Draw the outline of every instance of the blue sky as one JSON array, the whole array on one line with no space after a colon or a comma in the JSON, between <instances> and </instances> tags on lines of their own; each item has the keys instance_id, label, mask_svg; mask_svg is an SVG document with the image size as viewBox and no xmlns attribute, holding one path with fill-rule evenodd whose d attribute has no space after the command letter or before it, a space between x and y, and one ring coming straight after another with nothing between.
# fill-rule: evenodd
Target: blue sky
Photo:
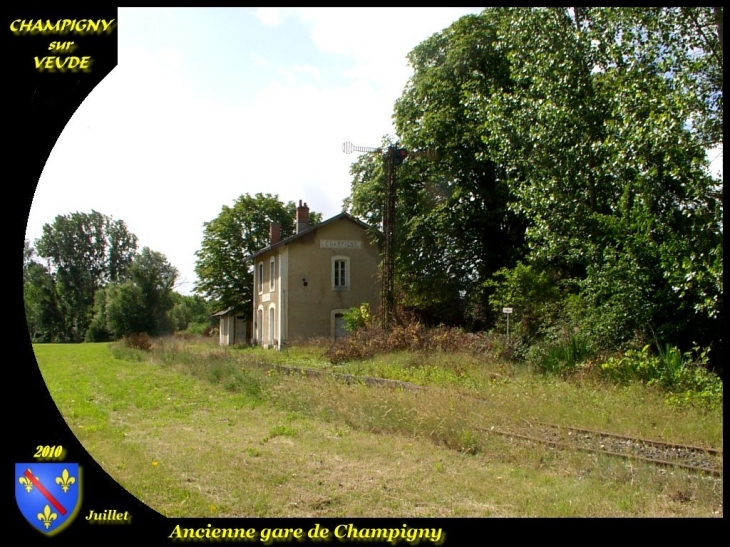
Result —
<instances>
[{"instance_id":1,"label":"blue sky","mask_svg":"<svg viewBox=\"0 0 730 547\"><path fill-rule=\"evenodd\" d=\"M414 46L467 13L479 13L479 8L211 8L120 8L118 14L119 63L80 106L58 139L40 178L29 217L26 237L33 243L57 215L95 210L126 222L141 244L164 254L181 273L177 290L188 295L193 290L195 257L203 237L203 223L217 217L223 205L231 205L241 193L276 193L283 202L303 200L327 218L338 213L350 189L349 166L356 157L342 153L342 142L378 147L384 134L394 134L391 117L393 106L411 74L405 57Z\"/></svg>"}]
</instances>

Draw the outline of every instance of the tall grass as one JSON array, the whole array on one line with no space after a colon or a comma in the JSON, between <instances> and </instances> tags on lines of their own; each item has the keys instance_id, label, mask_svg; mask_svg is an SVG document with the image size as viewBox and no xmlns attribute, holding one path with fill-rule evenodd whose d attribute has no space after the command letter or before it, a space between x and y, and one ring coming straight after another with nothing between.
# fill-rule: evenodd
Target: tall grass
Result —
<instances>
[{"instance_id":1,"label":"tall grass","mask_svg":"<svg viewBox=\"0 0 730 547\"><path fill-rule=\"evenodd\" d=\"M565 372L577 368L588 349L578 337L547 355L546 364L553 358L555 375L536 375L523 366L496 360L488 355L465 352L403 350L334 366L322 359L323 345L288 349L281 352L256 348L221 347L214 343L194 343L173 339L156 342L149 360L164 367L170 367L242 395L252 404L267 402L283 409L344 422L357 429L414 435L467 452L481 451L473 437L481 426L511 423L518 419L561 422L573 426L603 429L622 433L655 437L657 424L672 424L662 435L675 435L676 442L687 442L706 407L699 406L696 413L680 404L676 412L666 405L666 387L652 384L644 388L611 380L598 368L576 377ZM343 373L363 377L372 377L403 381L429 388L424 395L345 384L337 377ZM307 366L320 369L320 377L305 374ZM669 351L669 359L677 358Z\"/></svg>"},{"instance_id":2,"label":"tall grass","mask_svg":"<svg viewBox=\"0 0 730 547\"><path fill-rule=\"evenodd\" d=\"M549 345L546 349L538 348L538 354L531 356L540 369L550 374L569 374L575 372L586 359L591 356L592 352L589 342L583 337L574 334L565 339Z\"/></svg>"},{"instance_id":3,"label":"tall grass","mask_svg":"<svg viewBox=\"0 0 730 547\"><path fill-rule=\"evenodd\" d=\"M168 516L490 516L710 516L722 514L722 480L683 472L669 472L638 462L628 463L601 456L564 452L511 440L491 433L491 427L515 429L533 421L547 421L705 446L722 446L722 413L666 406L658 388L632 382L622 386L600 378L575 379L532 373L525 368L468 353L403 351L337 367L316 360L323 348L291 348L286 352L220 347L214 344L155 339L152 352L135 353L132 361L117 360L100 344L39 348L38 361L55 402L81 442L105 469L133 494ZM343 383L328 375L287 374L282 366L288 354L290 360L308 359L322 371L380 371L384 375L407 374L427 389L411 390Z\"/></svg>"}]
</instances>

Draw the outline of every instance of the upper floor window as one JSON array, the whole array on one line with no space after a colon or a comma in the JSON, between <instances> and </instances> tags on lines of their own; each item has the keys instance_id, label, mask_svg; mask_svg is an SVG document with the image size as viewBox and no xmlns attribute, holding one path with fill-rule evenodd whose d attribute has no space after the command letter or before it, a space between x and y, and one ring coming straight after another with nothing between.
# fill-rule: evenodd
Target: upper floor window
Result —
<instances>
[{"instance_id":1,"label":"upper floor window","mask_svg":"<svg viewBox=\"0 0 730 547\"><path fill-rule=\"evenodd\" d=\"M276 269L276 257L272 257L270 261L270 291L274 291L275 287Z\"/></svg>"},{"instance_id":2,"label":"upper floor window","mask_svg":"<svg viewBox=\"0 0 730 547\"><path fill-rule=\"evenodd\" d=\"M349 257L341 256L332 257L332 290L349 290L350 286L350 261Z\"/></svg>"},{"instance_id":3,"label":"upper floor window","mask_svg":"<svg viewBox=\"0 0 730 547\"><path fill-rule=\"evenodd\" d=\"M263 292L263 277L264 269L263 262L258 263L257 276L257 280L258 292L261 293Z\"/></svg>"}]
</instances>

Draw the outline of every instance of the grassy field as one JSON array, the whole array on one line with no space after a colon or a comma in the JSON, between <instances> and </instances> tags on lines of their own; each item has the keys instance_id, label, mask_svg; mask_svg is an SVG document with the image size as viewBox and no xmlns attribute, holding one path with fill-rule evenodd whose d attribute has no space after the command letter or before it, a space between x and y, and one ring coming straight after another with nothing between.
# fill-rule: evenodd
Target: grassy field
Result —
<instances>
[{"instance_id":1,"label":"grassy field","mask_svg":"<svg viewBox=\"0 0 730 547\"><path fill-rule=\"evenodd\" d=\"M489 433L490 428L542 421L703 446L722 447L722 411L667 406L662 393L639 385L618 387L587 377L567 381L534 373L527 369L465 355L400 353L336 367L326 364L321 347L311 346L278 352L256 349L222 348L208 342L165 339L149 353L109 344L35 345L38 364L56 404L78 439L110 475L140 500L166 516L201 517L251 517L618 516L723 516L723 484L720 478L585 453L567 452L540 445L530 445ZM417 391L348 384L325 376L287 375L270 367L278 364L405 380L428 387Z\"/></svg>"}]
</instances>

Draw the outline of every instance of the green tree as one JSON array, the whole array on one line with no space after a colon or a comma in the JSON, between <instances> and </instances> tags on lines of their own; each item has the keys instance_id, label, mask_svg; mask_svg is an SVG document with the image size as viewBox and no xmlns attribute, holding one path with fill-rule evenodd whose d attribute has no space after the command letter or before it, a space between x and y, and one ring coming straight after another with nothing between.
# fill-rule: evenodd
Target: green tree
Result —
<instances>
[{"instance_id":1,"label":"green tree","mask_svg":"<svg viewBox=\"0 0 730 547\"><path fill-rule=\"evenodd\" d=\"M207 325L211 323L211 310L207 301L201 295L184 295L177 293L173 293L174 307L168 312L168 316L176 331L183 331L188 329L190 325Z\"/></svg>"},{"instance_id":2,"label":"green tree","mask_svg":"<svg viewBox=\"0 0 730 547\"><path fill-rule=\"evenodd\" d=\"M202 329L211 324L211 315L213 311L207 301L203 297L198 294L189 295L173 293L175 304L168 313L170 320L174 326L176 331L182 331L186 330L192 326Z\"/></svg>"},{"instance_id":3,"label":"green tree","mask_svg":"<svg viewBox=\"0 0 730 547\"><path fill-rule=\"evenodd\" d=\"M409 56L415 72L395 107L396 127L407 149L436 148L439 160L411 159L398 168L399 278L407 300L454 303L457 293L467 304L465 311L475 316L486 301L494 311L503 295L529 303L531 282L539 279L540 307L550 313L524 314L533 323L523 330L535 334L562 331L550 322L569 321L589 335L592 347L614 348L645 338L690 349L693 342L714 346L712 356L722 363L722 209L722 182L709 173L706 150L722 141L722 8L490 8L476 16L467 16L418 45ZM374 224L380 222L383 173L376 157L362 157L353 167L352 212Z\"/></svg>"},{"instance_id":4,"label":"green tree","mask_svg":"<svg viewBox=\"0 0 730 547\"><path fill-rule=\"evenodd\" d=\"M411 151L428 150L436 152L438 159L413 155L398 169L397 236L398 243L396 260L397 278L406 305L418 309L425 318L452 323L467 321L473 326L486 326L490 321L488 299L490 288L483 283L497 270L512 265L519 256L525 229L524 220L508 207L513 196L482 132L486 116L475 97L489 98L494 91L510 86L508 59L495 42L499 12L494 11L478 16L466 16L415 47L408 57L414 73L395 105L394 122L403 146ZM383 172L380 160L369 156L360 158L353 167L352 194L347 204L351 212L373 225L380 223L383 200Z\"/></svg>"},{"instance_id":5,"label":"green tree","mask_svg":"<svg viewBox=\"0 0 730 547\"><path fill-rule=\"evenodd\" d=\"M143 332L153 335L155 334L152 318L149 316L149 312L142 289L132 281L127 281L109 285L104 291L104 297L101 302L104 307L103 315L106 323L106 329L113 338L117 338Z\"/></svg>"},{"instance_id":6,"label":"green tree","mask_svg":"<svg viewBox=\"0 0 730 547\"><path fill-rule=\"evenodd\" d=\"M98 292L95 299L95 314L86 338L91 341L99 341L107 337L117 338L135 333L145 332L152 336L167 334L173 331L174 327L167 313L174 307L173 287L179 272L167 260L164 255L144 247L135 258L129 269L129 280L122 282L111 283L105 289Z\"/></svg>"},{"instance_id":7,"label":"green tree","mask_svg":"<svg viewBox=\"0 0 730 547\"><path fill-rule=\"evenodd\" d=\"M220 214L212 221L204 223L204 235L201 247L197 252L196 273L198 279L195 286L196 291L220 308L232 307L243 310L249 310L252 302L253 278L252 266L243 262L243 258L269 245L269 233L270 223L277 222L281 225L281 239L294 235L296 206L294 202L282 203L276 195L258 193L253 196L246 194L240 196L232 206L223 206ZM311 226L321 221L321 214L310 211L309 220Z\"/></svg>"},{"instance_id":8,"label":"green tree","mask_svg":"<svg viewBox=\"0 0 730 547\"><path fill-rule=\"evenodd\" d=\"M179 273L177 269L169 263L164 255L144 247L141 253L135 257L130 270L131 281L140 288L144 299L150 324L148 334L159 334L172 331L172 327L166 314L174 306L173 291L174 285Z\"/></svg>"},{"instance_id":9,"label":"green tree","mask_svg":"<svg viewBox=\"0 0 730 547\"><path fill-rule=\"evenodd\" d=\"M46 259L55 283L57 300L64 319L63 327L57 338L69 341L82 341L91 320L95 292L109 283L125 279L137 247L137 237L130 233L123 222L93 211L89 214L78 212L57 216L53 223L44 225L42 237L36 241L36 249L39 256Z\"/></svg>"},{"instance_id":10,"label":"green tree","mask_svg":"<svg viewBox=\"0 0 730 547\"><path fill-rule=\"evenodd\" d=\"M527 262L550 273L553 280L573 280L587 307L582 327L589 329L599 343L608 348L639 338L655 338L689 349L693 341L721 346L722 278L722 216L721 183L709 175L705 150L721 138L722 82L715 41L701 38L699 29L713 20L712 9L590 9L579 10L577 18L566 9L507 9L497 37L509 60L511 85L488 98L477 94L467 98L487 114L482 130L518 199L514 205L529 221Z\"/></svg>"},{"instance_id":11,"label":"green tree","mask_svg":"<svg viewBox=\"0 0 730 547\"><path fill-rule=\"evenodd\" d=\"M107 307L107 297L110 291L112 284L105 288L98 290L95 295L94 301L93 316L85 335L86 342L104 342L109 341L114 338L111 332L108 324Z\"/></svg>"},{"instance_id":12,"label":"green tree","mask_svg":"<svg viewBox=\"0 0 730 547\"><path fill-rule=\"evenodd\" d=\"M52 275L44 265L34 260L35 254L34 248L25 239L24 248L23 279L23 291L25 315L29 334L33 342L43 342L60 341L59 335L63 330L63 317L58 306L55 282Z\"/></svg>"}]
</instances>

